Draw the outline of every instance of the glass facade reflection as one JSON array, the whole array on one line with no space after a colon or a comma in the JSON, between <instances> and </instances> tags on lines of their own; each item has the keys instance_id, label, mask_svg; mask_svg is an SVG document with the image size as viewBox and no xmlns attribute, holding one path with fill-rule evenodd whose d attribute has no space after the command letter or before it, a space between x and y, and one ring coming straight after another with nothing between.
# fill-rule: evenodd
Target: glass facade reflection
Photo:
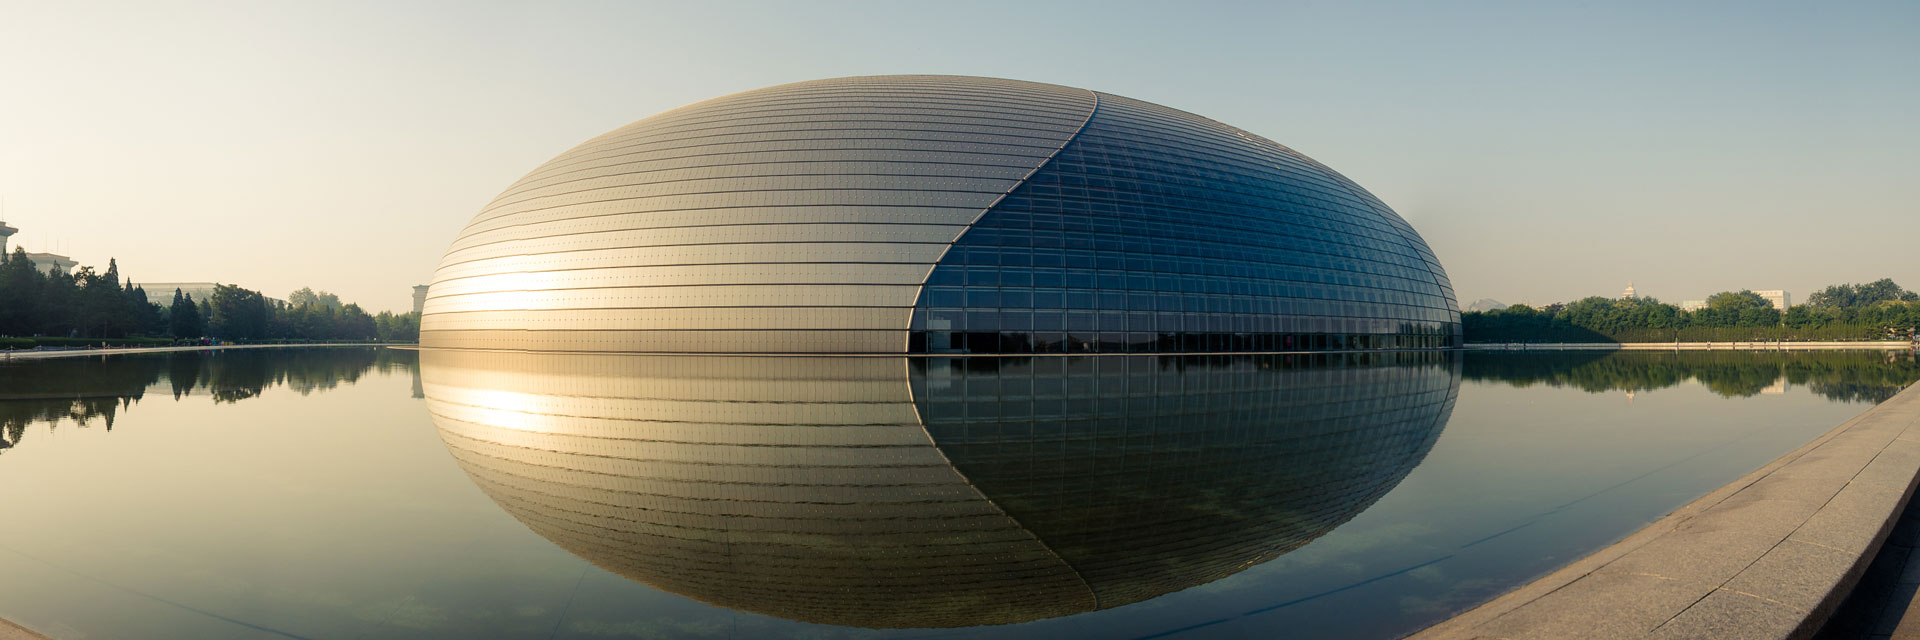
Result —
<instances>
[{"instance_id":1,"label":"glass facade reflection","mask_svg":"<svg viewBox=\"0 0 1920 640\"><path fill-rule=\"evenodd\" d=\"M913 351L932 353L1171 353L1436 348L1455 345L1459 330L1457 305L1443 269L1417 233L1390 209L1344 177L1280 145L1191 114L1101 93L1094 114L1072 142L969 229L934 270L916 306Z\"/></svg>"},{"instance_id":2,"label":"glass facade reflection","mask_svg":"<svg viewBox=\"0 0 1920 640\"><path fill-rule=\"evenodd\" d=\"M1015 623L1115 607L1220 579L1304 545L1366 509L1421 462L1443 429L1458 392L1457 354L1397 353L1087 358L744 358L429 351L421 353L425 401L451 453L480 488L533 531L610 572L707 603L804 622L875 628L952 627Z\"/></svg>"},{"instance_id":3,"label":"glass facade reflection","mask_svg":"<svg viewBox=\"0 0 1920 640\"><path fill-rule=\"evenodd\" d=\"M437 270L422 313L422 344L433 347L672 353L1180 353L1439 348L1458 342L1458 312L1445 273L1418 234L1379 200L1323 165L1266 139L1178 110L1080 89L1007 80L942 76L878 76L797 83L726 96L650 117L584 143L533 171L494 200L460 233Z\"/></svg>"}]
</instances>

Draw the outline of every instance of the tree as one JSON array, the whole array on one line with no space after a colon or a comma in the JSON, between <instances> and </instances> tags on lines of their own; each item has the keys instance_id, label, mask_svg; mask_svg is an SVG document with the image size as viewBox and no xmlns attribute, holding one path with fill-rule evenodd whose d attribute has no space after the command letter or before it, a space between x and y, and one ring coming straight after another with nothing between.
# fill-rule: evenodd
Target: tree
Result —
<instances>
[{"instance_id":1,"label":"tree","mask_svg":"<svg viewBox=\"0 0 1920 640\"><path fill-rule=\"evenodd\" d=\"M374 318L366 313L356 304L347 304L341 307L337 319L333 338L360 341L377 339L378 335L377 327Z\"/></svg>"},{"instance_id":2,"label":"tree","mask_svg":"<svg viewBox=\"0 0 1920 640\"><path fill-rule=\"evenodd\" d=\"M418 342L420 314L412 312L397 315L389 312L384 311L375 316L376 330L381 341L394 342Z\"/></svg>"},{"instance_id":3,"label":"tree","mask_svg":"<svg viewBox=\"0 0 1920 640\"><path fill-rule=\"evenodd\" d=\"M1770 305L1764 307L1750 307L1740 311L1737 322L1737 326L1744 327L1768 327L1780 324L1781 313Z\"/></svg>"},{"instance_id":4,"label":"tree","mask_svg":"<svg viewBox=\"0 0 1920 640\"><path fill-rule=\"evenodd\" d=\"M1866 305L1889 301L1900 302L1909 302L1920 301L1920 294L1902 288L1889 278L1884 278L1877 281L1857 287L1856 291L1859 298L1858 304Z\"/></svg>"},{"instance_id":5,"label":"tree","mask_svg":"<svg viewBox=\"0 0 1920 640\"><path fill-rule=\"evenodd\" d=\"M184 294L180 289L176 289L169 310L169 333L176 338L196 338L205 334L204 323L199 311L199 307L189 294Z\"/></svg>"},{"instance_id":6,"label":"tree","mask_svg":"<svg viewBox=\"0 0 1920 640\"><path fill-rule=\"evenodd\" d=\"M311 306L318 306L338 311L343 305L337 295L324 291L316 293L309 287L304 287L289 294L287 301L290 307L296 308Z\"/></svg>"},{"instance_id":7,"label":"tree","mask_svg":"<svg viewBox=\"0 0 1920 640\"><path fill-rule=\"evenodd\" d=\"M1553 303L1535 309L1517 305L1501 311L1462 313L1462 326L1469 342L1602 342L1609 341L1636 342L1760 340L1858 340L1905 336L1920 330L1920 296L1895 285L1890 278L1863 285L1834 285L1812 295L1807 303L1781 311L1752 291L1731 291L1714 294L1705 307L1688 313L1652 298L1620 299L1593 296L1567 304Z\"/></svg>"},{"instance_id":8,"label":"tree","mask_svg":"<svg viewBox=\"0 0 1920 640\"><path fill-rule=\"evenodd\" d=\"M124 337L131 323L132 308L128 304L118 276L117 265L112 260L106 273L96 273L89 267L82 267L74 276L80 293L81 331L85 336L102 338Z\"/></svg>"},{"instance_id":9,"label":"tree","mask_svg":"<svg viewBox=\"0 0 1920 640\"><path fill-rule=\"evenodd\" d=\"M257 292L230 285L216 285L215 291L208 301L210 312L206 315L208 333L215 337L230 340L260 339L267 336L269 310L265 298Z\"/></svg>"},{"instance_id":10,"label":"tree","mask_svg":"<svg viewBox=\"0 0 1920 640\"><path fill-rule=\"evenodd\" d=\"M1771 302L1747 289L1737 292L1721 292L1707 298L1707 307L1691 313L1690 324L1705 327L1734 327L1757 326L1749 323L1762 321L1766 314L1760 312L1748 313L1749 310L1764 308L1772 310ZM1774 311L1774 321L1767 324L1777 324L1778 312Z\"/></svg>"},{"instance_id":11,"label":"tree","mask_svg":"<svg viewBox=\"0 0 1920 640\"><path fill-rule=\"evenodd\" d=\"M1771 302L1749 290L1742 290L1738 292L1722 292L1710 296L1707 301L1709 308L1724 312L1728 311L1739 312L1749 308L1765 306L1771 307Z\"/></svg>"},{"instance_id":12,"label":"tree","mask_svg":"<svg viewBox=\"0 0 1920 640\"><path fill-rule=\"evenodd\" d=\"M39 325L40 307L44 295L45 279L26 256L24 249L16 247L13 255L0 265L0 335L24 336L36 333Z\"/></svg>"},{"instance_id":13,"label":"tree","mask_svg":"<svg viewBox=\"0 0 1920 640\"><path fill-rule=\"evenodd\" d=\"M168 321L163 309L150 301L143 287L136 286L129 280L124 288L127 293L127 303L133 310L132 333L144 335L161 335L167 333Z\"/></svg>"},{"instance_id":14,"label":"tree","mask_svg":"<svg viewBox=\"0 0 1920 640\"><path fill-rule=\"evenodd\" d=\"M41 300L38 325L35 329L37 334L53 336L70 336L76 331L79 324L79 307L80 292L74 275L55 272L47 275Z\"/></svg>"},{"instance_id":15,"label":"tree","mask_svg":"<svg viewBox=\"0 0 1920 640\"><path fill-rule=\"evenodd\" d=\"M1817 310L1852 309L1886 301L1905 302L1920 301L1920 294L1902 288L1888 277L1871 283L1860 285L1846 284L1832 285L1809 296L1807 300L1808 305Z\"/></svg>"},{"instance_id":16,"label":"tree","mask_svg":"<svg viewBox=\"0 0 1920 640\"><path fill-rule=\"evenodd\" d=\"M290 306L297 308L317 304L318 298L311 288L304 287L289 294L287 299Z\"/></svg>"},{"instance_id":17,"label":"tree","mask_svg":"<svg viewBox=\"0 0 1920 640\"><path fill-rule=\"evenodd\" d=\"M1824 325L1825 318L1815 313L1805 304L1791 306L1782 317L1782 323L1787 327L1795 329L1806 329L1817 328Z\"/></svg>"}]
</instances>

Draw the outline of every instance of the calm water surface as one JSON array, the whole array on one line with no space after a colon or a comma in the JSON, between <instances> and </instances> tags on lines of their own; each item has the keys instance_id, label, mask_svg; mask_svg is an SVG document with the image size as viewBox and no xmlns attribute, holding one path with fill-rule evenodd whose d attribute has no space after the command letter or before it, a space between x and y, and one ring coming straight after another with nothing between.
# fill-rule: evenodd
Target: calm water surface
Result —
<instances>
[{"instance_id":1,"label":"calm water surface","mask_svg":"<svg viewBox=\"0 0 1920 640\"><path fill-rule=\"evenodd\" d=\"M1368 354L1364 356L992 358L960 359L553 356L308 348L0 363L0 616L57 637L352 638L1002 637L1007 638L1395 637L1552 570L1793 449L1920 378L1911 355L1871 353Z\"/></svg>"}]
</instances>

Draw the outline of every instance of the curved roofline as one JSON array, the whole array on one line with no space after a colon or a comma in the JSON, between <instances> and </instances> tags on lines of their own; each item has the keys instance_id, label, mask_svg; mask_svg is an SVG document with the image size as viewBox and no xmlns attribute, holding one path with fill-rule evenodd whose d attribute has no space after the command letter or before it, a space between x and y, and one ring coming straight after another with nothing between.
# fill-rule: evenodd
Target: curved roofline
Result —
<instances>
[{"instance_id":1,"label":"curved roofline","mask_svg":"<svg viewBox=\"0 0 1920 640\"><path fill-rule=\"evenodd\" d=\"M966 226L937 256L917 287L915 293L916 301L924 290L933 273L944 260L954 245L958 244L976 224L1010 195L1021 186L1025 184L1053 161L1055 157L1081 135L1100 109L1100 92L1083 89L1079 89L1091 95L1094 102L1079 127L1062 141L1061 145L1048 155L1038 164L973 216ZM902 345L902 353L911 353L912 329L912 315L909 314Z\"/></svg>"}]
</instances>

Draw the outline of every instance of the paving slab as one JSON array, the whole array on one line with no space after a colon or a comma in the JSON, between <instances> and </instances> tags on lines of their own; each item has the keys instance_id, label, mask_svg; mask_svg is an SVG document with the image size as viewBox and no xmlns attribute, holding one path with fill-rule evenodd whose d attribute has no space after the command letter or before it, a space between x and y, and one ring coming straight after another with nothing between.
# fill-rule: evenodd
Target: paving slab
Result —
<instances>
[{"instance_id":1,"label":"paving slab","mask_svg":"<svg viewBox=\"0 0 1920 640\"><path fill-rule=\"evenodd\" d=\"M1653 630L1699 601L1703 590L1711 590L1710 586L1655 575L1611 573L1595 575L1571 584L1548 596L1560 606L1518 609L1476 630L1477 635L1498 638L1540 637L1548 638L1603 637L1635 637Z\"/></svg>"},{"instance_id":2,"label":"paving slab","mask_svg":"<svg viewBox=\"0 0 1920 640\"><path fill-rule=\"evenodd\" d=\"M1829 567L1859 564L1864 572L1864 564L1857 562L1859 554L1835 548L1796 542L1790 539L1781 543L1762 556L1746 569L1725 583L1723 589L1752 596L1805 612L1821 607L1835 587L1835 581L1845 576L1825 570Z\"/></svg>"},{"instance_id":3,"label":"paving slab","mask_svg":"<svg viewBox=\"0 0 1920 640\"><path fill-rule=\"evenodd\" d=\"M1779 637L1777 630L1783 628L1793 628L1805 619L1805 612L1761 598L1721 589L1709 595L1657 629L1646 637L1670 640L1769 640ZM1622 636L1583 636L1588 637L1626 637Z\"/></svg>"}]
</instances>

